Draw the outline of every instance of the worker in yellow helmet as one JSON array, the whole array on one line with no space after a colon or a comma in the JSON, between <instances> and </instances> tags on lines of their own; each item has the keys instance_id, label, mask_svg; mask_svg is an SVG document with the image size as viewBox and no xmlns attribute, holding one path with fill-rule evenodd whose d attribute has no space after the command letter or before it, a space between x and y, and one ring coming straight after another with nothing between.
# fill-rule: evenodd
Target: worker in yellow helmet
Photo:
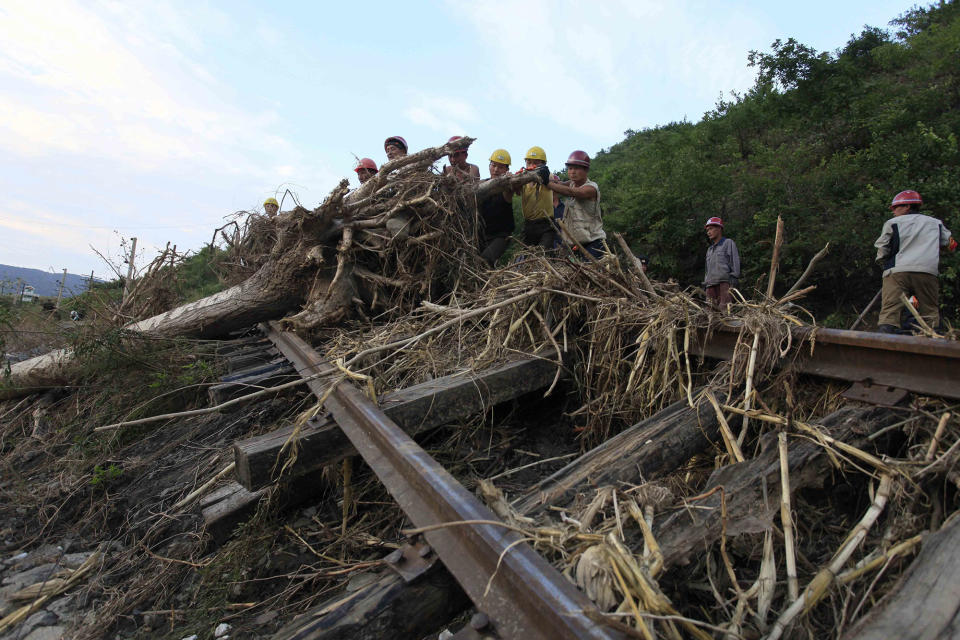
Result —
<instances>
[{"instance_id":1,"label":"worker in yellow helmet","mask_svg":"<svg viewBox=\"0 0 960 640\"><path fill-rule=\"evenodd\" d=\"M481 256L492 268L498 259L502 256L509 244L511 235L515 228L512 204L513 195L510 190L499 193L493 193L478 203L478 210L480 221ZM491 154L489 164L490 179L494 179L508 174L511 161L510 153L503 149L497 149Z\"/></svg>"},{"instance_id":2,"label":"worker in yellow helmet","mask_svg":"<svg viewBox=\"0 0 960 640\"><path fill-rule=\"evenodd\" d=\"M544 186L550 181L550 174L547 164L546 152L540 146L532 146L525 155L525 171L536 171L540 181L523 184L518 191L521 198L521 207L524 220L523 239L524 243L530 246L540 246L549 251L553 249L555 241L555 231L552 223L553 213L553 192Z\"/></svg>"},{"instance_id":3,"label":"worker in yellow helmet","mask_svg":"<svg viewBox=\"0 0 960 640\"><path fill-rule=\"evenodd\" d=\"M271 197L265 200L263 204L265 212L268 217L272 218L276 216L279 210L279 203L275 198Z\"/></svg>"}]
</instances>

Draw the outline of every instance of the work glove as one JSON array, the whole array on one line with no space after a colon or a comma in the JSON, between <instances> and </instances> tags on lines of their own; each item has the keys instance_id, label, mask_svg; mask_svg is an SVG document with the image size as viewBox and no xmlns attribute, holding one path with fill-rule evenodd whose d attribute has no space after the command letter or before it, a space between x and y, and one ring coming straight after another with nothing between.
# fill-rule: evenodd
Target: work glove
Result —
<instances>
[{"instance_id":1,"label":"work glove","mask_svg":"<svg viewBox=\"0 0 960 640\"><path fill-rule=\"evenodd\" d=\"M536 170L537 176L541 183L545 185L550 181L550 176L551 174L549 169L546 165L542 165Z\"/></svg>"},{"instance_id":2,"label":"work glove","mask_svg":"<svg viewBox=\"0 0 960 640\"><path fill-rule=\"evenodd\" d=\"M957 240L952 237L949 240L947 247L948 251L953 252L957 249L958 245L958 244Z\"/></svg>"},{"instance_id":3,"label":"work glove","mask_svg":"<svg viewBox=\"0 0 960 640\"><path fill-rule=\"evenodd\" d=\"M739 285L739 278L731 276L729 278L729 284L731 288L737 288Z\"/></svg>"}]
</instances>

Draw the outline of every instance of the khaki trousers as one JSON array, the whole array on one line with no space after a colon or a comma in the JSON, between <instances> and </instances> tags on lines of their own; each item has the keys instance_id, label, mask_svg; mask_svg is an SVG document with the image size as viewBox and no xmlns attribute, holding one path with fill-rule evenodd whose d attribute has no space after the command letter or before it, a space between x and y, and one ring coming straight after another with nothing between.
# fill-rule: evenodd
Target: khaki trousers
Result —
<instances>
[{"instance_id":1,"label":"khaki trousers","mask_svg":"<svg viewBox=\"0 0 960 640\"><path fill-rule=\"evenodd\" d=\"M881 298L882 304L878 324L900 326L900 313L904 308L900 299L901 293L908 298L912 295L916 296L919 301L919 313L933 329L939 324L939 308L938 304L939 288L938 277L927 273L913 272L896 272L883 277Z\"/></svg>"}]
</instances>

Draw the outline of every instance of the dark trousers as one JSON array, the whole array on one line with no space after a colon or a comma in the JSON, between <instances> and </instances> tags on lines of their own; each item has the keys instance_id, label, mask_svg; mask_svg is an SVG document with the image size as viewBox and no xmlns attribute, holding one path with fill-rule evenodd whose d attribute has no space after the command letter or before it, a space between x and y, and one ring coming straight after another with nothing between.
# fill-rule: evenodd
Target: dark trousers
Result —
<instances>
[{"instance_id":1,"label":"dark trousers","mask_svg":"<svg viewBox=\"0 0 960 640\"><path fill-rule=\"evenodd\" d=\"M498 259L502 256L510 242L510 235L498 235L485 239L481 253L481 257L487 262L490 267L494 266Z\"/></svg>"},{"instance_id":2,"label":"dark trousers","mask_svg":"<svg viewBox=\"0 0 960 640\"><path fill-rule=\"evenodd\" d=\"M728 304L732 304L733 301L730 292L730 284L727 282L724 282L706 287L706 293L707 299L713 308L724 310Z\"/></svg>"},{"instance_id":3,"label":"dark trousers","mask_svg":"<svg viewBox=\"0 0 960 640\"><path fill-rule=\"evenodd\" d=\"M538 219L525 221L523 233L524 243L530 246L540 246L547 250L553 249L556 235L555 231L550 221L546 219Z\"/></svg>"}]
</instances>

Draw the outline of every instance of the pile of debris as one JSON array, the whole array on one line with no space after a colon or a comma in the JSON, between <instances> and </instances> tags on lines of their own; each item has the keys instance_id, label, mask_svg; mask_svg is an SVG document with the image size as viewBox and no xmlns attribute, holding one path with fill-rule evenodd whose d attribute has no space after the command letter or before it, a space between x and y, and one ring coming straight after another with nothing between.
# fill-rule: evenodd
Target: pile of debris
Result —
<instances>
[{"instance_id":1,"label":"pile of debris","mask_svg":"<svg viewBox=\"0 0 960 640\"><path fill-rule=\"evenodd\" d=\"M818 347L816 327L800 334L802 281L780 298L739 299L727 316L706 309L694 293L648 279L625 244L599 261L582 262L563 250L551 256L523 247L507 267L489 272L477 253L477 199L537 178L532 173L465 185L429 170L435 160L473 141L465 138L390 162L356 192L342 183L313 211L302 207L225 232L234 287L206 299L133 322L88 344L13 366L0 419L3 461L7 550L18 553L58 538L84 536L97 551L87 571L58 577L64 593L83 581L90 612L75 616L70 638L183 636L229 622L232 637L391 637L401 617L407 634L436 635L470 605L450 576L434 570L429 580L400 587L385 558L406 539L405 517L367 467L350 462L354 452L318 403L258 337L211 340L272 318L308 340L333 365L325 383L358 382L385 406L426 406L418 413L394 418L501 518L582 589L597 605L596 623L631 638L920 637L918 622L946 630L958 606L950 546L957 535L958 437L954 408L937 399L917 397L898 407L865 406L842 399L839 386L798 375L791 360ZM731 359L717 363L696 357L694 345L723 327L739 331ZM42 610L50 587L41 585L25 608L5 608L0 635ZM483 389L480 402L455 394L440 418L437 389ZM70 383L72 392L22 398L23 392ZM260 447L258 479L251 477L253 442ZM209 385L215 409L195 409ZM931 579L939 585L933 597L921 588ZM221 534L213 534L213 511L219 511ZM145 404L136 387L156 390Z\"/></svg>"}]
</instances>

